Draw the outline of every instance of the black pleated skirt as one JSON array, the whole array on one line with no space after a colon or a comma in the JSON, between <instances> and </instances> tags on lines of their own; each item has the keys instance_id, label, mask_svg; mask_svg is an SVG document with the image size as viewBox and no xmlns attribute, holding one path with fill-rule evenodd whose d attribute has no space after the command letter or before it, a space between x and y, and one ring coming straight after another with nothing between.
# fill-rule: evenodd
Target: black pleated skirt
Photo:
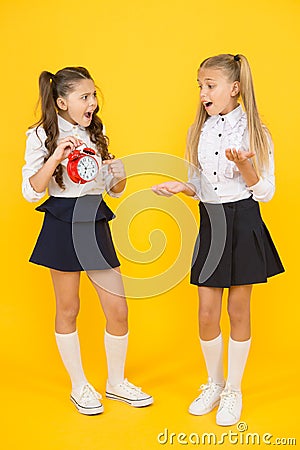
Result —
<instances>
[{"instance_id":1,"label":"black pleated skirt","mask_svg":"<svg viewBox=\"0 0 300 450\"><path fill-rule=\"evenodd\" d=\"M110 269L120 265L115 250L108 222L115 217L113 213L103 200L101 195L88 195L77 198L50 197L35 210L45 213L43 224L35 246L29 261L33 263L54 269L67 272Z\"/></svg>"},{"instance_id":2,"label":"black pleated skirt","mask_svg":"<svg viewBox=\"0 0 300 450\"><path fill-rule=\"evenodd\" d=\"M266 282L268 277L284 272L284 268L269 232L261 217L259 203L250 198L234 202L219 204L207 204L200 202L200 230L195 245L192 263L191 276L191 283L200 286L227 288L231 286L254 284Z\"/></svg>"}]
</instances>

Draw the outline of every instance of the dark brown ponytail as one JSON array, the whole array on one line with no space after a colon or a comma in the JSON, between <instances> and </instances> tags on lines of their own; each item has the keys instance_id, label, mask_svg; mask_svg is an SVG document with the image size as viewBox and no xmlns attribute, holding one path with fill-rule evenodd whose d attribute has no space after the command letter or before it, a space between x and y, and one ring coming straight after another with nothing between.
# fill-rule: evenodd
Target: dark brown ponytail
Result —
<instances>
[{"instance_id":1,"label":"dark brown ponytail","mask_svg":"<svg viewBox=\"0 0 300 450\"><path fill-rule=\"evenodd\" d=\"M59 135L56 100L60 97L65 97L72 92L76 84L83 79L92 79L88 71L82 67L67 67L60 70L54 75L47 71L43 71L39 78L39 98L41 106L41 119L30 128L36 127L36 133L38 133L38 128L42 126L46 134L45 145L48 151L48 155L45 161L52 155L57 147L57 142ZM103 133L103 125L101 119L96 115L100 108L97 106L92 119L91 124L87 127L91 140L95 145L103 160L111 158L108 152L108 138ZM55 180L63 190L65 187L63 181L63 170L60 163L54 172Z\"/></svg>"}]
</instances>

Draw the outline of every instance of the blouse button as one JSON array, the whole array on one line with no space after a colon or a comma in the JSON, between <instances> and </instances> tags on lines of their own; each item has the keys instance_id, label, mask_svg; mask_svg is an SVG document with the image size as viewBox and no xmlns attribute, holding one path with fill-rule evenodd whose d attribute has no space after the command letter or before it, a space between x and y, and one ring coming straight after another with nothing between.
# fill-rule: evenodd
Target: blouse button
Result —
<instances>
[{"instance_id":1,"label":"blouse button","mask_svg":"<svg viewBox=\"0 0 300 450\"><path fill-rule=\"evenodd\" d=\"M223 134L218 134L219 137L223 136L221 135Z\"/></svg>"},{"instance_id":2,"label":"blouse button","mask_svg":"<svg viewBox=\"0 0 300 450\"><path fill-rule=\"evenodd\" d=\"M226 119L223 118L220 120L224 121Z\"/></svg>"},{"instance_id":3,"label":"blouse button","mask_svg":"<svg viewBox=\"0 0 300 450\"><path fill-rule=\"evenodd\" d=\"M218 173L216 172L212 173L215 175Z\"/></svg>"},{"instance_id":4,"label":"blouse button","mask_svg":"<svg viewBox=\"0 0 300 450\"><path fill-rule=\"evenodd\" d=\"M214 190L217 190L217 187L215 187Z\"/></svg>"},{"instance_id":5,"label":"blouse button","mask_svg":"<svg viewBox=\"0 0 300 450\"><path fill-rule=\"evenodd\" d=\"M218 155L218 151L217 152L216 150L215 155Z\"/></svg>"}]
</instances>

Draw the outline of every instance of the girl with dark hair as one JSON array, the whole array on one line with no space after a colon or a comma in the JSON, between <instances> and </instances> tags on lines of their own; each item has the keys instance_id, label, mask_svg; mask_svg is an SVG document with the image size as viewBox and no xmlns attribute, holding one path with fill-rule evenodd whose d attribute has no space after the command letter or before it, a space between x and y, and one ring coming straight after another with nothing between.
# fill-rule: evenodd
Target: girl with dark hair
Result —
<instances>
[{"instance_id":1,"label":"girl with dark hair","mask_svg":"<svg viewBox=\"0 0 300 450\"><path fill-rule=\"evenodd\" d=\"M110 196L119 197L126 186L126 176L121 159L115 159L108 153L108 139L105 135L102 122L97 115L99 109L94 81L87 70L82 67L66 67L55 74L45 71L41 73L39 80L41 119L28 130L22 188L24 197L31 202L39 201L45 194L47 189L50 196L37 210L45 213L43 225L31 257L31 262L50 268L56 299L55 335L61 357L72 383L71 400L80 413L88 415L103 413L102 397L87 380L82 367L79 341L77 332L76 321L80 306L79 293L80 272L86 271L99 297L106 319L106 328L104 338L108 369L108 378L106 386L106 397L122 401L136 407L146 406L153 403L153 398L124 378L124 370L128 339L128 312L118 260L114 247L108 222L115 216L102 199L102 193L106 190ZM68 157L84 146L93 159L93 167L90 178L83 183L74 181L68 170ZM85 176L90 171L89 160L83 159L81 176Z\"/></svg>"},{"instance_id":2,"label":"girl with dark hair","mask_svg":"<svg viewBox=\"0 0 300 450\"><path fill-rule=\"evenodd\" d=\"M251 343L250 322L250 299L253 284L266 282L268 278L284 271L278 254L260 214L259 201L266 202L272 199L275 189L273 147L271 136L267 129L261 122L257 109L250 67L246 57L242 55L223 54L204 59L198 70L198 82L200 90L200 102L195 121L188 133L187 146L187 158L190 162L190 175L188 183L169 181L152 187L156 194L168 196L182 192L200 200L200 230L194 252L191 274L191 283L198 286L200 341L208 373L208 383L201 386L202 392L192 403L189 408L190 414L201 415L208 413L219 405L216 420L218 425L228 426L237 423L241 417L242 403L241 382ZM223 369L223 342L220 326L221 305L224 288L229 288L228 299L228 308L231 330L228 349L228 375L225 383ZM244 108L238 102L240 95Z\"/></svg>"}]
</instances>

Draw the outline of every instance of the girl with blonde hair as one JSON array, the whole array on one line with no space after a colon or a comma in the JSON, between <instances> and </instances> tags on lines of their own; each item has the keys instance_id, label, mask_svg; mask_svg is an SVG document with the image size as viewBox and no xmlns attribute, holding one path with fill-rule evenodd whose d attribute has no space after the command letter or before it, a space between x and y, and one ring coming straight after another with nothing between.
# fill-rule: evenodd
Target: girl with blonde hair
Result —
<instances>
[{"instance_id":1,"label":"girl with blonde hair","mask_svg":"<svg viewBox=\"0 0 300 450\"><path fill-rule=\"evenodd\" d=\"M187 158L190 163L189 179L187 183L176 181L168 181L152 187L156 194L168 196L181 192L200 200L200 229L194 251L191 273L191 283L198 286L200 342L208 373L208 382L201 386L202 392L190 405L189 412L195 415L207 414L219 404L216 419L217 425L228 426L237 423L240 419L242 407L241 383L251 343L250 320L250 299L253 284L266 282L268 278L284 271L280 258L260 214L259 203L271 200L275 191L273 146L269 130L261 123L256 103L250 66L244 55L222 54L204 59L198 70L198 82L200 90L200 102L195 121L189 130L187 142ZM223 368L223 341L220 326L222 297L224 288L228 288L228 311L231 329L228 350L228 374L225 382ZM241 97L244 109L238 101Z\"/></svg>"}]
</instances>

